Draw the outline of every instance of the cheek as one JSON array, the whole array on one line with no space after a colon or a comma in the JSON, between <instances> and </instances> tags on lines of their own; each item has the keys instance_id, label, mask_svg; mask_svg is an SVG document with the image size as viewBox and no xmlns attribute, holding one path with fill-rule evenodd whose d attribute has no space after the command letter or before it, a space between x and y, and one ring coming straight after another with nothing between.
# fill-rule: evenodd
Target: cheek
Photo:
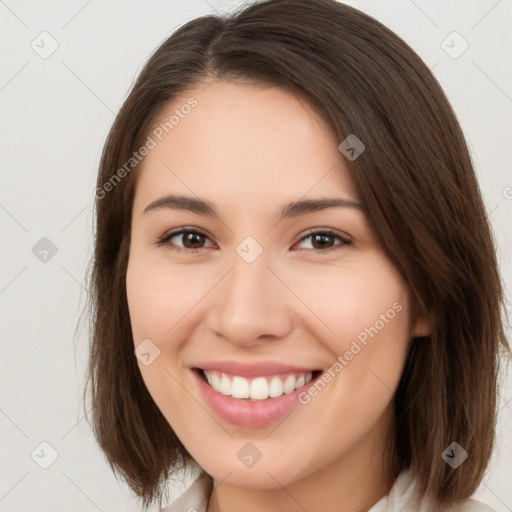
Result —
<instances>
[{"instance_id":1,"label":"cheek","mask_svg":"<svg viewBox=\"0 0 512 512\"><path fill-rule=\"evenodd\" d=\"M314 294L309 296L312 304L316 304L315 312L334 333L323 334L320 339L333 355L331 363L326 374L326 386L333 392L321 393L321 400L311 397L312 402L316 401L315 414L328 424L331 420L330 415L335 414L337 426L343 425L347 432L354 432L354 425L363 430L373 425L388 405L400 379L408 350L410 335L408 289L398 272L385 259L380 259L375 264L341 270L315 288ZM304 402L310 400L306 395Z\"/></svg>"},{"instance_id":2,"label":"cheek","mask_svg":"<svg viewBox=\"0 0 512 512\"><path fill-rule=\"evenodd\" d=\"M139 356L138 364L144 380L151 394L158 393L159 381L163 381L165 368L162 353L164 336L172 327L176 320L174 320L175 309L171 304L176 303L175 287L165 286L157 267L150 262L139 257L136 252L130 258L127 269L126 282L127 300L134 346L136 354L145 346L144 353L150 353L151 364L146 365L144 359Z\"/></svg>"},{"instance_id":3,"label":"cheek","mask_svg":"<svg viewBox=\"0 0 512 512\"><path fill-rule=\"evenodd\" d=\"M352 341L358 340L362 346L371 339L407 339L409 326L409 307L408 290L400 275L383 257L364 265L339 267L326 272L310 273L308 279L301 278L295 282L295 289L299 297L304 297L306 302L321 324L317 332L323 341L337 355L349 349Z\"/></svg>"},{"instance_id":4,"label":"cheek","mask_svg":"<svg viewBox=\"0 0 512 512\"><path fill-rule=\"evenodd\" d=\"M194 302L194 298L199 292L190 280L184 279L182 272L176 271L170 272L156 262L147 261L140 258L132 258L128 264L126 282L127 298L135 346L143 339L153 337L160 340L168 338L168 333L173 327L187 312Z\"/></svg>"},{"instance_id":5,"label":"cheek","mask_svg":"<svg viewBox=\"0 0 512 512\"><path fill-rule=\"evenodd\" d=\"M138 365L147 388L157 404L172 403L174 408L183 405L181 384L184 378L184 369L178 356L186 344L191 327L189 323L195 318L195 306L212 286L200 278L197 272L184 271L176 268L171 269L166 265L134 249L127 268L126 283L127 299L130 317L130 321L135 350L149 339L149 345L158 355L151 364L146 366L139 357ZM188 415L184 411L183 418Z\"/></svg>"},{"instance_id":6,"label":"cheek","mask_svg":"<svg viewBox=\"0 0 512 512\"><path fill-rule=\"evenodd\" d=\"M307 422L301 427L305 436L316 436L319 424L332 442L318 448L326 459L358 443L374 428L384 428L381 420L388 409L402 373L408 349L409 339L409 313L408 290L400 275L386 262L380 259L379 264L339 269L331 274L329 279L309 280L317 285L306 295L307 289L303 288L300 293L309 300L308 304L322 322L314 332L314 337L326 347L333 356L322 377L323 382L300 397L309 417L315 418L315 422ZM324 326L329 326L333 333Z\"/></svg>"},{"instance_id":7,"label":"cheek","mask_svg":"<svg viewBox=\"0 0 512 512\"><path fill-rule=\"evenodd\" d=\"M332 392L318 392L323 396L318 400L313 396L303 396L305 404L310 400L314 403L315 414L327 424L332 421L331 415L337 416L336 425L343 425L347 432L353 432L354 425L363 430L373 425L388 405L401 377L409 345L409 297L407 287L400 275L385 259L378 257L370 264L340 268L330 274L329 278L310 279L309 283L316 285L302 288L301 293L308 298L308 304L322 322L314 334L330 352L332 358L325 373L326 385Z\"/></svg>"},{"instance_id":8,"label":"cheek","mask_svg":"<svg viewBox=\"0 0 512 512\"><path fill-rule=\"evenodd\" d=\"M176 282L171 283L158 266L140 258L132 258L128 264L126 280L127 299L135 352L143 353L145 351L150 353L150 364L145 364L143 357L138 357L138 366L147 390L176 433L184 434L182 426L191 423L189 408L183 396L182 378L181 369L170 362L176 360L174 355L180 349L180 342L173 343L173 339L179 340L179 336L172 336L172 328L186 313L187 301L183 300L182 293L178 298ZM140 351L139 347L149 347Z\"/></svg>"}]
</instances>

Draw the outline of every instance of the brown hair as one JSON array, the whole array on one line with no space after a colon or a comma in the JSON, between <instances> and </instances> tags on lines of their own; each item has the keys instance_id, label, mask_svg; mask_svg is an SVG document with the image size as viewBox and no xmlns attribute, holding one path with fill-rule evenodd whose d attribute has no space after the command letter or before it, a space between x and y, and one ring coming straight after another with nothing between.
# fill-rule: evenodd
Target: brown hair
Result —
<instances>
[{"instance_id":1,"label":"brown hair","mask_svg":"<svg viewBox=\"0 0 512 512\"><path fill-rule=\"evenodd\" d=\"M422 495L427 492L438 504L450 504L471 496L484 476L494 445L500 353L511 353L503 329L503 298L493 239L466 143L452 108L431 71L405 42L376 20L355 9L332 0L269 0L244 7L230 15L201 17L188 22L162 43L146 64L118 114L104 146L97 180L95 250L88 278L91 342L87 383L91 388L93 432L113 471L121 475L146 507L163 492L166 478L176 474L191 458L145 388L135 356L125 286L130 238L131 215L138 165L106 193L105 185L142 145L161 110L188 88L208 79L249 80L282 87L307 99L325 118L340 141L353 133L365 144L365 151L347 165L380 242L410 288L415 313L426 313L432 326L430 337L414 339L394 400L396 428L389 436L391 483L403 468L411 467ZM440 453L455 440L469 453L469 459L455 470L445 463Z\"/></svg>"}]
</instances>

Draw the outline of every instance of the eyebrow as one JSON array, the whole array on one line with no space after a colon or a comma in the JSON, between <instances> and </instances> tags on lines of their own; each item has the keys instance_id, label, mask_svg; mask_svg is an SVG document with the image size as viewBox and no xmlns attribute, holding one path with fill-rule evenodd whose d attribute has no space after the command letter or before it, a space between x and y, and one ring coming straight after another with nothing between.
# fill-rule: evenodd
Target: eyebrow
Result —
<instances>
[{"instance_id":1,"label":"eyebrow","mask_svg":"<svg viewBox=\"0 0 512 512\"><path fill-rule=\"evenodd\" d=\"M303 200L291 202L278 209L276 213L277 220L281 220L324 210L330 208L350 208L366 212L366 208L362 205L352 200L337 198L321 198L319 199ZM164 208L189 211L195 213L206 216L214 216L219 217L217 210L211 202L187 196L175 195L166 195L152 202L144 209L143 213L150 211Z\"/></svg>"}]
</instances>

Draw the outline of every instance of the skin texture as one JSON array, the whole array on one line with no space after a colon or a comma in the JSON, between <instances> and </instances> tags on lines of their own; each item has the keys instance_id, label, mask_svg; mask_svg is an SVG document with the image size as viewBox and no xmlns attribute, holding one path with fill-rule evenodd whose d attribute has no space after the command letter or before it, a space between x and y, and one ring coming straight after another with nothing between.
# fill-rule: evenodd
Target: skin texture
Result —
<instances>
[{"instance_id":1,"label":"skin texture","mask_svg":"<svg viewBox=\"0 0 512 512\"><path fill-rule=\"evenodd\" d=\"M214 477L215 487L207 511L316 511L342 508L346 512L366 511L389 491L380 459L387 430L392 427L391 399L401 376L411 336L427 335L425 319L410 319L409 289L380 246L365 213L353 208L332 208L276 222L275 213L282 204L303 199L342 198L360 202L336 138L327 124L303 101L281 88L218 80L189 89L161 114L165 120L192 95L199 104L146 156L137 182L132 219L132 232L126 285L135 347L148 337L160 349L160 355L149 367L138 362L145 383L153 399L196 462ZM210 360L226 359L247 362L268 360L327 370L364 329L374 325L397 302L402 308L307 405L299 405L283 421L258 429L233 426L216 417L202 397L190 368ZM151 202L171 192L214 202L219 212L219 218L165 208L142 212ZM248 236L252 236L264 250L250 265L236 253L236 247ZM251 469L243 466L236 454L250 440L263 455ZM156 245L160 236L183 227L200 229L208 236L197 240L177 234L165 245ZM349 245L334 236L315 244L315 236L303 239L310 228L337 230ZM198 247L196 254L186 247Z\"/></svg>"}]
</instances>

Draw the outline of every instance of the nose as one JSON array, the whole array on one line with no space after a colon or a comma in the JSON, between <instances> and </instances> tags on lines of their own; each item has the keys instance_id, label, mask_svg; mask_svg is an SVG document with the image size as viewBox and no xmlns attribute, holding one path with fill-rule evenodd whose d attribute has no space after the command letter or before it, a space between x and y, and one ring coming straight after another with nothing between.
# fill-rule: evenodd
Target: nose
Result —
<instances>
[{"instance_id":1,"label":"nose","mask_svg":"<svg viewBox=\"0 0 512 512\"><path fill-rule=\"evenodd\" d=\"M292 327L291 301L293 296L276 272L272 269L265 251L252 263L247 262L237 254L234 255L232 267L227 274L215 288L216 292L212 296L212 305L208 317L208 326L211 332L237 345L248 347L259 344L264 340L269 341L285 337Z\"/></svg>"}]
</instances>

